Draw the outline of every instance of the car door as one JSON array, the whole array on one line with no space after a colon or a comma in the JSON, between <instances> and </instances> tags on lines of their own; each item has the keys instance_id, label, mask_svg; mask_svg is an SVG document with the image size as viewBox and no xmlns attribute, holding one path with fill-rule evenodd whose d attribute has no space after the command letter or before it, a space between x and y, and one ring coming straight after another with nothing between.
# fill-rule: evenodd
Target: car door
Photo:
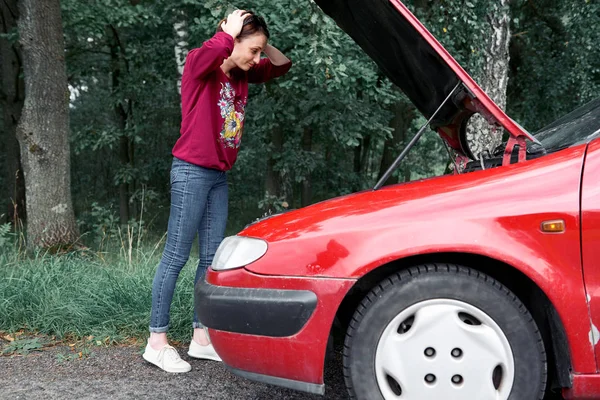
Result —
<instances>
[{"instance_id":1,"label":"car door","mask_svg":"<svg viewBox=\"0 0 600 400\"><path fill-rule=\"evenodd\" d=\"M600 138L596 138L589 145L585 160L582 180L581 195L582 245L582 257L585 281L592 322L592 327L589 338L593 345L598 366L600 362L600 257Z\"/></svg>"}]
</instances>

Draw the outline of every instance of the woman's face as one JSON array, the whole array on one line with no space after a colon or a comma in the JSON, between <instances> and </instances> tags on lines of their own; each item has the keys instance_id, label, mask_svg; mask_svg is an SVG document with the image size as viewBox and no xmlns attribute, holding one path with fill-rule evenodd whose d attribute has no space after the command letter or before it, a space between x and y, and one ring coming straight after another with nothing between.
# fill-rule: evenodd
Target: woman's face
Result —
<instances>
[{"instance_id":1,"label":"woman's face","mask_svg":"<svg viewBox=\"0 0 600 400\"><path fill-rule=\"evenodd\" d=\"M240 40L236 39L233 51L230 58L233 60L237 67L245 71L247 71L255 65L259 63L261 53L265 48L267 44L267 37L262 33L256 33L252 35L244 38Z\"/></svg>"}]
</instances>

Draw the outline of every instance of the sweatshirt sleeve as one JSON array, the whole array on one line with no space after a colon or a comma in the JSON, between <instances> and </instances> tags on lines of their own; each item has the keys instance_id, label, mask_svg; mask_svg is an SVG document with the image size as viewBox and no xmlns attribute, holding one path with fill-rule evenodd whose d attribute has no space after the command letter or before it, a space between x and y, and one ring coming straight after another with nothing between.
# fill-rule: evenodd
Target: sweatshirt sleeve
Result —
<instances>
[{"instance_id":1,"label":"sweatshirt sleeve","mask_svg":"<svg viewBox=\"0 0 600 400\"><path fill-rule=\"evenodd\" d=\"M269 58L262 58L260 62L248 71L248 83L262 83L281 76L287 73L290 69L292 65L291 61L287 63L280 66L273 65Z\"/></svg>"},{"instance_id":2,"label":"sweatshirt sleeve","mask_svg":"<svg viewBox=\"0 0 600 400\"><path fill-rule=\"evenodd\" d=\"M208 74L220 67L224 60L230 56L233 50L234 42L232 37L228 34L224 32L218 32L210 39L204 42L201 47L191 50L188 54L184 68L184 72L188 74L194 79L202 79Z\"/></svg>"}]
</instances>

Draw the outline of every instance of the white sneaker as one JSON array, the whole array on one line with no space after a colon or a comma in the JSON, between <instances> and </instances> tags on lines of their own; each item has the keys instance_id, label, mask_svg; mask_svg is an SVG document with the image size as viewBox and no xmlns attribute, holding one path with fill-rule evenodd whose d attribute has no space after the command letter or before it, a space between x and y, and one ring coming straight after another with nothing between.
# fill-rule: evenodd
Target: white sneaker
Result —
<instances>
[{"instance_id":1,"label":"white sneaker","mask_svg":"<svg viewBox=\"0 0 600 400\"><path fill-rule=\"evenodd\" d=\"M221 362L222 360L216 352L212 344L209 344L205 346L199 344L192 339L190 343L188 354L191 357L201 359L211 360Z\"/></svg>"},{"instance_id":2,"label":"white sneaker","mask_svg":"<svg viewBox=\"0 0 600 400\"><path fill-rule=\"evenodd\" d=\"M169 345L165 345L162 349L158 351L153 349L148 343L142 357L147 361L157 366L166 372L175 373L180 373L189 372L191 369L191 365L185 361L181 359L176 349Z\"/></svg>"}]
</instances>

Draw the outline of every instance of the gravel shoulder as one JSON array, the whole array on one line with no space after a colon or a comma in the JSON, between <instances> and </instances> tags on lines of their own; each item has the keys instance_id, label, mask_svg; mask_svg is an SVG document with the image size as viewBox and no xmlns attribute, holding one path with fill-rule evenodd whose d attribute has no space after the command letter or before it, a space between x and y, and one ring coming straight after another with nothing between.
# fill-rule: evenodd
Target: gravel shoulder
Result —
<instances>
[{"instance_id":1,"label":"gravel shoulder","mask_svg":"<svg viewBox=\"0 0 600 400\"><path fill-rule=\"evenodd\" d=\"M0 399L144 399L151 398L165 400L175 399L298 400L348 400L339 364L330 366L325 372L326 392L324 396L312 395L254 382L233 375L220 363L188 358L185 348L177 347L181 357L192 364L192 371L184 374L169 374L146 362L141 356L143 349L138 346L102 346L90 348L90 353L80 358L78 352L81 348L58 345L24 355L0 356ZM547 395L546 400L561 400L561 395ZM4 344L0 338L0 354Z\"/></svg>"},{"instance_id":2,"label":"gravel shoulder","mask_svg":"<svg viewBox=\"0 0 600 400\"><path fill-rule=\"evenodd\" d=\"M325 397L297 392L246 380L233 375L219 363L209 361L190 359L183 348L177 348L181 356L192 364L192 371L184 374L168 374L143 360L141 356L142 350L138 347L101 347L93 348L88 356L80 358L69 346L56 346L22 356L0 356L0 399L137 399L147 398L170 399L262 399L310 400L325 399L342 400L347 398L341 377L333 371L327 371L332 384L327 386Z\"/></svg>"}]
</instances>

